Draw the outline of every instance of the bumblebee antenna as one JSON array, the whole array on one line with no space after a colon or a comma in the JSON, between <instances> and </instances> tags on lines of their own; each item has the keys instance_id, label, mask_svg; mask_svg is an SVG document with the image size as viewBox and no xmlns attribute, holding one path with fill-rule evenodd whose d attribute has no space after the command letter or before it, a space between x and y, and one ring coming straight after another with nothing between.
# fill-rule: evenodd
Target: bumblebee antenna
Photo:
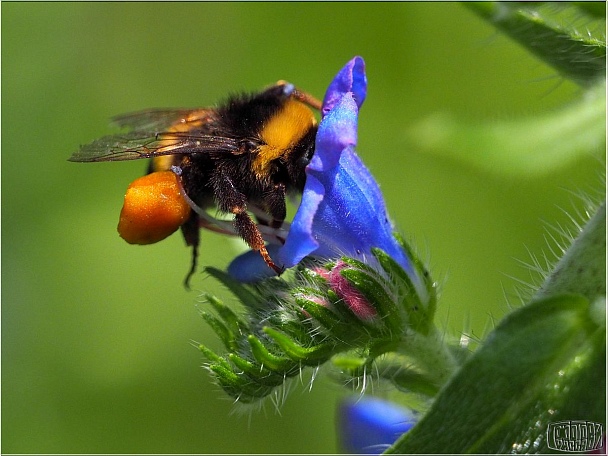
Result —
<instances>
[{"instance_id":1,"label":"bumblebee antenna","mask_svg":"<svg viewBox=\"0 0 608 456\"><path fill-rule=\"evenodd\" d=\"M310 94L306 92L302 91L297 88L292 84L284 80L277 81L277 85L285 85L285 94L305 104L318 111L320 111L322 107L322 102Z\"/></svg>"}]
</instances>

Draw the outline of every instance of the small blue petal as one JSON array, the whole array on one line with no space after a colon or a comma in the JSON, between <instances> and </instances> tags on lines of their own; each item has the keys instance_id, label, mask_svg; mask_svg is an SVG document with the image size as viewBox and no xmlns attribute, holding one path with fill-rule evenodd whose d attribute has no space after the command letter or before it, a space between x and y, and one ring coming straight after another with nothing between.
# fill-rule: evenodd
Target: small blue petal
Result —
<instances>
[{"instance_id":1,"label":"small blue petal","mask_svg":"<svg viewBox=\"0 0 608 456\"><path fill-rule=\"evenodd\" d=\"M339 438L343 450L348 453L363 454L380 454L396 441L404 433L411 429L416 421L415 415L409 410L387 401L376 398L365 397L358 400L349 399L340 404L338 427Z\"/></svg>"},{"instance_id":2,"label":"small blue petal","mask_svg":"<svg viewBox=\"0 0 608 456\"><path fill-rule=\"evenodd\" d=\"M309 165L306 170L308 176L312 170L321 172L332 169L336 166L344 149L349 146L355 146L357 142L357 133L358 107L353 97L352 93L346 93L339 97L334 105L333 109L325 115L319 126L315 147L315 152Z\"/></svg>"},{"instance_id":3,"label":"small blue petal","mask_svg":"<svg viewBox=\"0 0 608 456\"><path fill-rule=\"evenodd\" d=\"M323 103L322 115L325 115L332 110L340 97L345 93L352 92L358 107L360 107L365 100L367 88L367 81L365 71L365 65L364 60L358 56L350 60L336 76L328 88Z\"/></svg>"},{"instance_id":4,"label":"small blue petal","mask_svg":"<svg viewBox=\"0 0 608 456\"><path fill-rule=\"evenodd\" d=\"M249 283L259 281L267 278L276 276L275 271L268 267L261 256L258 251L249 250L249 251L235 258L229 265L227 269L228 274L234 279L243 283ZM279 246L275 244L268 244L267 249L272 258L277 257Z\"/></svg>"},{"instance_id":5,"label":"small blue petal","mask_svg":"<svg viewBox=\"0 0 608 456\"><path fill-rule=\"evenodd\" d=\"M315 236L314 216L317 212L320 204L323 200L325 192L323 185L313 175L308 175L307 180L300 204L291 226L284 246L280 249L278 258L280 263L286 267L291 267L296 265L306 256L318 249L319 243Z\"/></svg>"}]
</instances>

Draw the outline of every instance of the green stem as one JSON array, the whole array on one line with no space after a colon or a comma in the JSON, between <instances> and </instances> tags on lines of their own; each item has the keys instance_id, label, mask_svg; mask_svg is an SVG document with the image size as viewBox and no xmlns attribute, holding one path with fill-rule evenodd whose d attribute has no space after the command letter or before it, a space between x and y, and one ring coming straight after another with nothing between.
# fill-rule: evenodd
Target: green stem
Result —
<instances>
[{"instance_id":1,"label":"green stem","mask_svg":"<svg viewBox=\"0 0 608 456\"><path fill-rule=\"evenodd\" d=\"M405 337L398 351L403 354L414 360L417 367L421 369L429 380L435 385L440 388L447 382L458 368L458 364L451 351L445 339L445 333L439 331L433 326L429 332L425 335L415 332Z\"/></svg>"}]
</instances>

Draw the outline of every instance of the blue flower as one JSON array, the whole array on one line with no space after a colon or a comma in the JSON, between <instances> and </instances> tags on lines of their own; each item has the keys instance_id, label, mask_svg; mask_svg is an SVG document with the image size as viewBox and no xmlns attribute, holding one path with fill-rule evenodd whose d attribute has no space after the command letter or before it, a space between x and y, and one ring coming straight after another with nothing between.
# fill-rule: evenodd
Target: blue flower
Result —
<instances>
[{"instance_id":1,"label":"blue flower","mask_svg":"<svg viewBox=\"0 0 608 456\"><path fill-rule=\"evenodd\" d=\"M388 216L385 204L378 185L356 153L358 112L366 96L367 85L364 60L360 57L355 57L338 73L330 85L325 96L322 109L323 117L317 133L314 156L306 169L306 181L300 206L296 213L283 246L269 245L269 252L275 262L287 268L295 266L305 257L310 256L331 259L347 256L367 262L374 261L370 251L374 247L382 249L396 261L412 277L416 276L411 261L393 235L394 228ZM257 253L249 252L235 259L228 268L229 275L242 282L250 282L272 275L272 271L265 265Z\"/></svg>"},{"instance_id":2,"label":"blue flower","mask_svg":"<svg viewBox=\"0 0 608 456\"><path fill-rule=\"evenodd\" d=\"M411 429L416 421L415 415L409 410L387 401L371 397L363 397L358 400L348 399L340 405L338 428L340 443L344 452L352 454L379 454L383 452L391 445L405 432Z\"/></svg>"}]
</instances>

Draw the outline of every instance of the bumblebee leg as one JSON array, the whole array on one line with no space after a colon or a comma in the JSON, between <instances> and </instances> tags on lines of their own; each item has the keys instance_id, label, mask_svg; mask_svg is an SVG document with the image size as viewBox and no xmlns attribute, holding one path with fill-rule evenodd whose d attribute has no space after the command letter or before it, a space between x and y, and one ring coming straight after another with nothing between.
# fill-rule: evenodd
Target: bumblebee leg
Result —
<instances>
[{"instance_id":1,"label":"bumblebee leg","mask_svg":"<svg viewBox=\"0 0 608 456\"><path fill-rule=\"evenodd\" d=\"M264 194L264 207L266 211L272 218L272 220L269 225L272 229L277 229L281 227L286 217L285 188L285 184L276 184L270 191Z\"/></svg>"},{"instance_id":2,"label":"bumblebee leg","mask_svg":"<svg viewBox=\"0 0 608 456\"><path fill-rule=\"evenodd\" d=\"M234 214L234 226L236 231L241 237L253 250L258 251L268 266L278 274L283 273L283 268L278 267L271 258L265 246L263 237L256 224L251 218L247 212L246 196L238 191L229 177L225 173L217 169L218 178L214 183L214 189L215 195L220 195L217 199L218 206L222 211Z\"/></svg>"},{"instance_id":3,"label":"bumblebee leg","mask_svg":"<svg viewBox=\"0 0 608 456\"><path fill-rule=\"evenodd\" d=\"M180 227L187 246L192 246L192 253L191 266L184 281L184 285L187 290L190 290L190 285L189 283L192 276L196 271L198 255L198 250L200 239L200 235L198 221L198 217L196 213L192 212L190 218Z\"/></svg>"},{"instance_id":4,"label":"bumblebee leg","mask_svg":"<svg viewBox=\"0 0 608 456\"><path fill-rule=\"evenodd\" d=\"M235 217L234 221L236 230L252 249L258 251L268 266L274 270L279 275L283 272L284 268L278 267L273 261L268 253L264 243L263 237L254 221L253 221L246 211L235 213Z\"/></svg>"}]
</instances>

